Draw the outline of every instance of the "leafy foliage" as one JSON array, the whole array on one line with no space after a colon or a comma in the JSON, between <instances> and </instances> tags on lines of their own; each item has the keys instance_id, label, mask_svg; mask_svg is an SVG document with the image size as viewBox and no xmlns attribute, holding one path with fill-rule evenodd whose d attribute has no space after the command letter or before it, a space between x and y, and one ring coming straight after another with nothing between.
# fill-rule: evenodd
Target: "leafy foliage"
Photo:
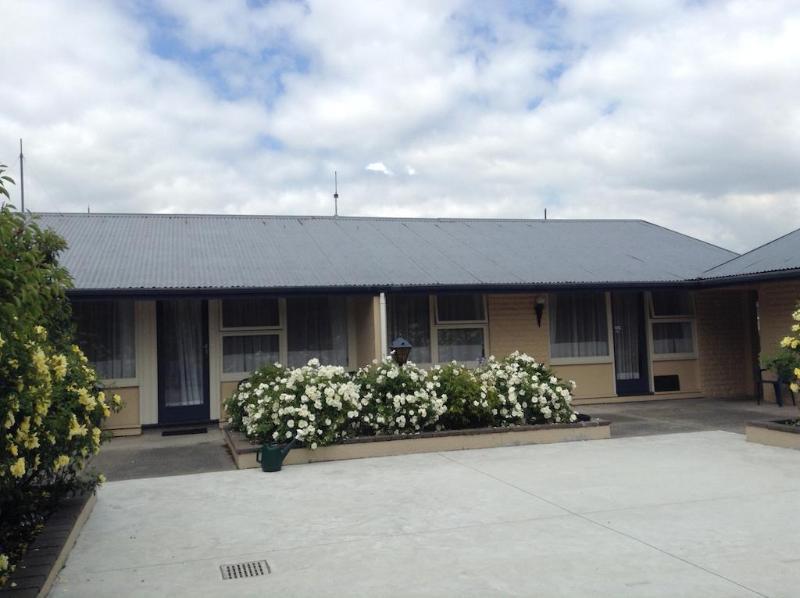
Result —
<instances>
[{"instance_id":1,"label":"leafy foliage","mask_svg":"<svg viewBox=\"0 0 800 598\"><path fill-rule=\"evenodd\" d=\"M794 351L787 347L783 348L774 355L765 359L763 364L765 368L771 370L777 374L780 380L788 382L792 380L795 376L795 370L800 367L800 351Z\"/></svg>"},{"instance_id":2,"label":"leafy foliage","mask_svg":"<svg viewBox=\"0 0 800 598\"><path fill-rule=\"evenodd\" d=\"M791 327L790 334L781 341L781 346L789 353L794 355L800 362L800 302L792 315L794 322ZM794 369L787 375L786 379L791 381L790 386L794 392L800 392L800 365L796 360L793 364L786 363L780 367L790 367Z\"/></svg>"},{"instance_id":3,"label":"leafy foliage","mask_svg":"<svg viewBox=\"0 0 800 598\"><path fill-rule=\"evenodd\" d=\"M59 499L70 493L91 490L100 480L100 476L84 474L82 470L89 457L98 451L101 440L101 424L119 402L119 396L109 400L98 386L95 373L78 347L72 344L71 312L65 293L71 282L66 270L58 264L56 256L65 246L64 241L52 232L41 230L34 221L6 206L0 207L0 556L0 567L14 560L33 531ZM0 569L0 579L7 572Z\"/></svg>"}]
</instances>

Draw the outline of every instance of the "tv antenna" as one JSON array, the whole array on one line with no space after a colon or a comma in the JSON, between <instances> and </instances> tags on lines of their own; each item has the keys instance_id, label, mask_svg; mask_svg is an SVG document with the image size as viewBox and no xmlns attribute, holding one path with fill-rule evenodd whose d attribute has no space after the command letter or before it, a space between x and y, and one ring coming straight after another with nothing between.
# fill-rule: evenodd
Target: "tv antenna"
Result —
<instances>
[{"instance_id":1,"label":"tv antenna","mask_svg":"<svg viewBox=\"0 0 800 598\"><path fill-rule=\"evenodd\" d=\"M334 192L333 196L334 200L334 216L337 217L338 215L338 200L339 196L338 191L338 178L337 171L334 171Z\"/></svg>"},{"instance_id":2,"label":"tv antenna","mask_svg":"<svg viewBox=\"0 0 800 598\"><path fill-rule=\"evenodd\" d=\"M20 137L20 152L19 156L20 168L20 183L21 213L22 211L24 214L25 206L24 175L24 169L23 162L24 164L23 147L22 140Z\"/></svg>"}]
</instances>

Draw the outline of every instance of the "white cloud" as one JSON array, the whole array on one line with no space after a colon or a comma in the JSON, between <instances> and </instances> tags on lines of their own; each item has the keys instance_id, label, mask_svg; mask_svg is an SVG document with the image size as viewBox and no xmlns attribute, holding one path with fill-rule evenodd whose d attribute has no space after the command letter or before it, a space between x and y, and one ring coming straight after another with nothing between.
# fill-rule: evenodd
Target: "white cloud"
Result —
<instances>
[{"instance_id":1,"label":"white cloud","mask_svg":"<svg viewBox=\"0 0 800 598\"><path fill-rule=\"evenodd\" d=\"M19 136L25 138L27 206L36 210L123 211L330 213L330 172L339 170L343 214L540 217L545 206L550 217L641 217L735 249L746 249L797 226L800 207L800 68L800 5L791 1L754 2L731 0L710 3L562 0L555 10L517 3L486 5L465 1L332 2L321 0L264 3L164 0L157 3L86 3L78 16L63 2L14 0L4 4L4 49L0 56L0 161L13 166ZM409 176L394 177L389 163Z\"/></svg>"},{"instance_id":2,"label":"white cloud","mask_svg":"<svg viewBox=\"0 0 800 598\"><path fill-rule=\"evenodd\" d=\"M365 168L365 170L375 172L381 173L388 176L392 176L395 174L382 162L374 162L368 164Z\"/></svg>"}]
</instances>

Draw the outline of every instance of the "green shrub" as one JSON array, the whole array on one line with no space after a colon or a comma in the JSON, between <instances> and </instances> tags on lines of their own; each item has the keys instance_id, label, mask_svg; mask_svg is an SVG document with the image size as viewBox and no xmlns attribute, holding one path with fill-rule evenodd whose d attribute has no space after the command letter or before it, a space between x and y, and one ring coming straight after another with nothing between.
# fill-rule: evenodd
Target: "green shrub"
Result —
<instances>
[{"instance_id":1,"label":"green shrub","mask_svg":"<svg viewBox=\"0 0 800 598\"><path fill-rule=\"evenodd\" d=\"M482 385L472 370L454 362L443 365L433 367L430 372L430 378L438 387L439 394L446 398L447 411L443 414L438 422L443 429L459 429L489 427L494 424L494 417L491 411L497 407L496 393Z\"/></svg>"},{"instance_id":2,"label":"green shrub","mask_svg":"<svg viewBox=\"0 0 800 598\"><path fill-rule=\"evenodd\" d=\"M49 231L43 231L30 219L5 206L0 209L0 433L0 566L15 561L35 529L59 500L70 493L92 490L102 478L82 471L87 460L99 450L102 420L119 404L119 396L108 399L98 386L95 373L78 347L72 344L71 310L64 292L71 283L68 273L57 263L56 256L65 246L64 241ZM0 583L7 572L0 569Z\"/></svg>"},{"instance_id":3,"label":"green shrub","mask_svg":"<svg viewBox=\"0 0 800 598\"><path fill-rule=\"evenodd\" d=\"M763 363L764 367L775 372L779 376L781 380L788 382L792 380L795 376L795 370L800 367L800 352L794 351L787 347L780 350L773 356L765 359Z\"/></svg>"}]
</instances>

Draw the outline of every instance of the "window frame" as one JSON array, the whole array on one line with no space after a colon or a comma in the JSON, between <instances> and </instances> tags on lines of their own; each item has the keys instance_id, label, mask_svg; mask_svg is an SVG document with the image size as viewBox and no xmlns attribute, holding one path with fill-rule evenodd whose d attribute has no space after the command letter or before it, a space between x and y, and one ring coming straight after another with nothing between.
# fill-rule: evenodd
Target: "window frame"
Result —
<instances>
[{"instance_id":1,"label":"window frame","mask_svg":"<svg viewBox=\"0 0 800 598\"><path fill-rule=\"evenodd\" d=\"M217 332L219 337L219 369L221 382L237 382L251 375L253 372L225 372L224 367L224 337L257 336L267 335L278 336L279 356L279 362L284 364L288 355L286 329L286 298L278 298L279 324L275 326L247 327L223 327L223 304L225 297L217 302L219 328Z\"/></svg>"},{"instance_id":2,"label":"window frame","mask_svg":"<svg viewBox=\"0 0 800 598\"><path fill-rule=\"evenodd\" d=\"M614 364L613 330L610 292L606 291L594 291L603 293L605 306L606 320L607 350L607 355L568 357L552 357L553 336L549 327L551 326L550 321L552 317L552 310L550 309L553 304L553 297L559 293L550 293L547 295L548 327L548 343L549 363L552 365L569 365ZM565 293L582 292L587 291L565 291Z\"/></svg>"},{"instance_id":3,"label":"window frame","mask_svg":"<svg viewBox=\"0 0 800 598\"><path fill-rule=\"evenodd\" d=\"M687 315L656 316L654 309L652 297L653 291L647 291L648 313L648 338L649 344L648 348L651 361L671 361L694 360L698 359L697 346L697 324L695 294L691 291L687 290L691 307L693 314ZM692 336L692 351L680 353L657 353L655 350L655 344L654 325L665 323L689 323Z\"/></svg>"},{"instance_id":4,"label":"window frame","mask_svg":"<svg viewBox=\"0 0 800 598\"><path fill-rule=\"evenodd\" d=\"M438 336L439 330L466 330L478 329L482 330L483 340L482 354L485 359L489 343L488 301L485 293L457 293L461 294L474 294L480 296L483 306L483 320L468 320L439 322L438 313L438 294L429 294L429 315L431 330L430 338L431 364L420 364L423 365L440 365L447 362L442 362L439 355L439 347ZM460 362L467 366L473 367L478 364L479 360Z\"/></svg>"},{"instance_id":5,"label":"window frame","mask_svg":"<svg viewBox=\"0 0 800 598\"><path fill-rule=\"evenodd\" d=\"M647 291L648 314L650 319L660 321L673 320L687 321L696 318L695 300L694 293L688 290L684 291L676 291L679 292L684 292L687 294L692 313L682 314L656 315L655 307L653 299L653 293L658 291ZM668 290L672 292L676 292L672 288Z\"/></svg>"},{"instance_id":6,"label":"window frame","mask_svg":"<svg viewBox=\"0 0 800 598\"><path fill-rule=\"evenodd\" d=\"M278 309L278 324L265 326L224 326L224 309L223 305L226 300L224 298L219 301L219 328L221 332L240 331L257 331L270 330L279 331L285 328L285 300L277 297ZM229 301L242 298L242 297L226 299Z\"/></svg>"}]
</instances>

